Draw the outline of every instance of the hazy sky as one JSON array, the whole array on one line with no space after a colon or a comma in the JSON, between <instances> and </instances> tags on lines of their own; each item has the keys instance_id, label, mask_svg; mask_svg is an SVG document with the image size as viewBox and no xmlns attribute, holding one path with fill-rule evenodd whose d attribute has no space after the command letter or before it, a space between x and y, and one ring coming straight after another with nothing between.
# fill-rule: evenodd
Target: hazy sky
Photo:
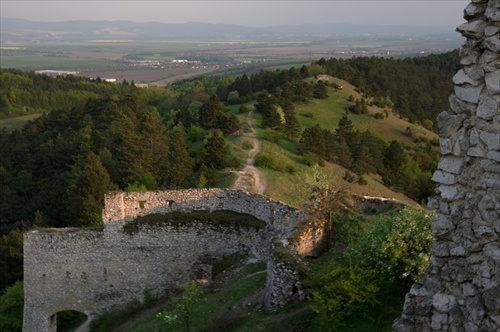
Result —
<instances>
[{"instance_id":1,"label":"hazy sky","mask_svg":"<svg viewBox=\"0 0 500 332\"><path fill-rule=\"evenodd\" d=\"M200 22L234 24L257 27L290 24L313 23L342 23L429 26L455 27L465 22L463 18L463 9L469 4L468 0L427 1L421 0L412 1L402 0L384 1L374 0L358 1L354 0L346 1L325 0L321 1L257 1L253 0L243 1L211 1L207 0L193 1L125 1L121 0L107 1L90 0L80 1L66 0L50 1L0 0L1 17L22 18L37 21L94 20L128 20L138 22L149 22L153 21L171 23Z\"/></svg>"}]
</instances>

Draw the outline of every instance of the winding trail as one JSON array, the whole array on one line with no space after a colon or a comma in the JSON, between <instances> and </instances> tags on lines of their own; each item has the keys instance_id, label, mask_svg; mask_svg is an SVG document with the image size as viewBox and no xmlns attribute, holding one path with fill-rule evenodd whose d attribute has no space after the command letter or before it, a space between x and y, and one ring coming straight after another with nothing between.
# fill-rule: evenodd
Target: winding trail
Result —
<instances>
[{"instance_id":1,"label":"winding trail","mask_svg":"<svg viewBox=\"0 0 500 332\"><path fill-rule=\"evenodd\" d=\"M235 172L238 176L231 189L237 189L259 194L264 194L267 187L267 182L263 173L254 166L255 160L255 156L260 150L260 143L256 136L255 128L253 128L251 116L254 111L250 111L247 118L247 122L251 131L242 135L252 143L253 147L249 152L246 161L246 166L240 171Z\"/></svg>"}]
</instances>

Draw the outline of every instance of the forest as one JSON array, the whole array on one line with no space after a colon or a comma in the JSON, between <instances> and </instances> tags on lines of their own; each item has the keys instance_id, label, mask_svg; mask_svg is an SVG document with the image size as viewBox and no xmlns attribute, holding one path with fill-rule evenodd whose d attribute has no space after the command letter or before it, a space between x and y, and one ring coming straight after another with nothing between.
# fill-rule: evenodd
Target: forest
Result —
<instances>
[{"instance_id":1,"label":"forest","mask_svg":"<svg viewBox=\"0 0 500 332\"><path fill-rule=\"evenodd\" d=\"M6 118L33 113L42 115L14 131L0 130L0 246L1 272L0 289L4 289L22 279L22 232L35 227L98 227L102 225L101 213L105 191L117 190L134 191L218 186L219 175L226 169L237 169L243 163L231 151L227 139L243 129L236 115L254 107L260 118L260 125L278 136L296 143L298 153L309 166L322 165L326 162L336 163L347 169L345 180L362 184L367 173L379 174L386 186L402 192L419 203L425 201L434 188L430 178L437 165L436 141L420 141L411 150L395 140L389 141L370 132L354 129L351 118L373 105L392 110L401 117L432 130L437 114L448 107L448 97L452 92L452 77L459 65L458 52L403 59L379 58L323 59L302 67L244 74L240 76L209 76L192 79L165 86L146 89L137 88L133 82L109 83L102 80L74 76L54 77L9 69L0 69L0 117ZM329 75L341 78L356 86L363 98L356 100L352 97L335 131L324 129L319 123L303 129L296 117L295 106L326 98L330 91L342 88L317 79L318 75Z\"/></svg>"}]
</instances>

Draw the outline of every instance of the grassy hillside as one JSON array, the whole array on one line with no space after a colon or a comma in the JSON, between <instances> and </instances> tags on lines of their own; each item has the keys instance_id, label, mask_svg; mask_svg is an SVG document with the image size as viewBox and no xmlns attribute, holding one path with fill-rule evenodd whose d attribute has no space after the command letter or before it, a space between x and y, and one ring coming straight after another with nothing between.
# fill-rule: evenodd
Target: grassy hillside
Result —
<instances>
[{"instance_id":1,"label":"grassy hillside","mask_svg":"<svg viewBox=\"0 0 500 332\"><path fill-rule=\"evenodd\" d=\"M277 167L273 168L261 168L268 179L266 195L285 202L298 208L302 207L303 202L307 201L307 190L304 182L312 168L304 164L303 158L298 151L299 147L298 138L294 141L287 139L276 133L263 129L260 125L260 115L254 112L250 116L258 138L261 143L261 154L265 155L270 158ZM328 88L328 98L323 100L315 99L305 104L297 104L295 108L302 130L318 123L325 129L335 131L340 119L345 112L346 107L355 104L347 99L352 95L355 99L361 99L361 95L355 91L355 87L345 81L324 75L321 79L343 86L343 90L337 90L332 87ZM377 106L368 106L368 114L350 114L349 117L354 124L354 128L363 131L368 130L387 141L396 140L408 147L414 147L416 137L432 140L438 138L436 134L420 126L412 124L390 111L388 117L381 119L375 119L374 114L385 111ZM417 204L402 193L396 192L386 187L382 182L381 176L376 174L369 174L364 176L367 182L366 186L355 183L349 184L349 191L356 194L397 199L412 205ZM248 142L243 135L232 135L229 140L233 153L244 162L247 151L245 147ZM347 171L344 167L331 163L326 163L325 171L341 178ZM238 115L243 124L243 131L248 131L248 114L237 114L238 106L232 106L229 111ZM404 134L409 126L415 134L411 137ZM252 109L253 105L249 103L247 108Z\"/></svg>"}]
</instances>

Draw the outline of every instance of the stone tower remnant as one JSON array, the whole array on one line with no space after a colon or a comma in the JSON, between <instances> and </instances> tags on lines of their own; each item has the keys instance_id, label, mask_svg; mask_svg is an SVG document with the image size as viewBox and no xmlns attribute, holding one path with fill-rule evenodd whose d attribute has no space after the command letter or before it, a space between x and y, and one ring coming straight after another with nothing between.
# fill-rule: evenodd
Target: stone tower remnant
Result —
<instances>
[{"instance_id":1,"label":"stone tower remnant","mask_svg":"<svg viewBox=\"0 0 500 332\"><path fill-rule=\"evenodd\" d=\"M464 9L464 18L468 21L456 28L466 39L461 48L461 68L453 78L455 93L449 97L450 108L439 115L437 121L440 132L441 160L433 178L437 185L437 196L430 200L428 207L437 211L431 220L434 240L431 246L431 261L426 271L412 287L407 295L402 315L393 325L394 330L400 332L444 331L500 331L500 111L500 0L474 0Z\"/></svg>"}]
</instances>

